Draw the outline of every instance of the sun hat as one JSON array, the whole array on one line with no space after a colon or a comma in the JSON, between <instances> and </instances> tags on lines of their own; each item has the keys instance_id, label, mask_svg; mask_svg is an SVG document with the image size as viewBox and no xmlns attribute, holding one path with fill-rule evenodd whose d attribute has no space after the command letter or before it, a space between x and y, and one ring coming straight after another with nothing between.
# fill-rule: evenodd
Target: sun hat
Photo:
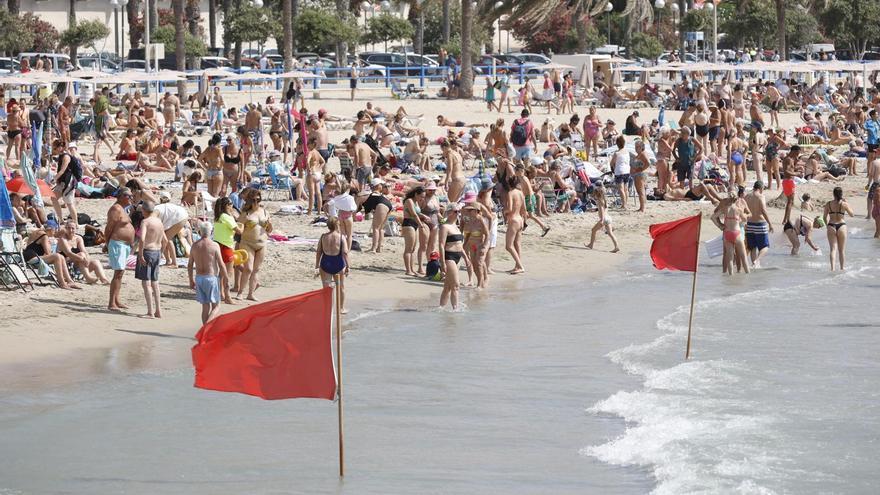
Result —
<instances>
[{"instance_id":1,"label":"sun hat","mask_svg":"<svg viewBox=\"0 0 880 495\"><path fill-rule=\"evenodd\" d=\"M465 204L471 203L475 202L477 198L477 194L473 191L469 191L465 193L463 198L461 202Z\"/></svg>"},{"instance_id":2,"label":"sun hat","mask_svg":"<svg viewBox=\"0 0 880 495\"><path fill-rule=\"evenodd\" d=\"M374 187L385 184L385 181L379 178L373 178L371 182L371 186Z\"/></svg>"},{"instance_id":3,"label":"sun hat","mask_svg":"<svg viewBox=\"0 0 880 495\"><path fill-rule=\"evenodd\" d=\"M429 182L425 187L425 189L426 191L431 190L437 190L437 185L433 182Z\"/></svg>"}]
</instances>

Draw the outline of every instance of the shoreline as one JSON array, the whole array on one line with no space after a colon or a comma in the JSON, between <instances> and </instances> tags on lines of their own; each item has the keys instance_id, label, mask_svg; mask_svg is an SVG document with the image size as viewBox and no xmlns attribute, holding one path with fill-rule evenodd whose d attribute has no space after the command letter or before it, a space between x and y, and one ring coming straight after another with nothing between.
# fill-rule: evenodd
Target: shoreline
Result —
<instances>
[{"instance_id":1,"label":"shoreline","mask_svg":"<svg viewBox=\"0 0 880 495\"><path fill-rule=\"evenodd\" d=\"M199 325L200 306L195 302L194 294L184 300L185 307L173 312L165 310L164 318L154 320L142 319L132 313L114 313L104 310L92 309L88 311L102 314L104 330L100 331L100 340L78 341L78 329L66 328L62 336L44 333L27 335L17 333L15 341L9 342L0 349L0 371L6 378L2 393L34 392L77 383L87 382L109 376L147 370L164 370L181 366L183 357L187 358ZM468 288L461 288L462 304L475 297L489 298L501 296L508 288L528 282L604 276L628 262L635 254L645 252L646 246L639 244L637 236L628 232L620 235L621 241L627 243L618 254L595 250L598 255L567 266L550 263L557 255L549 253L525 253L524 260L527 270L523 276L513 276L500 272L493 276L490 288L481 292ZM379 273L353 268L352 275L346 281L346 295L350 318L360 319L370 311L399 310L413 307L400 305L415 302L420 306L430 306L437 302L443 284L395 274ZM311 285L301 281L295 281L283 287L276 285L262 287L257 294L265 301L320 288L320 283L315 279ZM50 327L64 324L65 316L56 316L40 322ZM235 306L221 305L222 314L247 307L242 300ZM566 242L557 242L564 249L587 251L584 247ZM178 344L160 345L163 341L158 339L184 340L188 342L184 349ZM167 293L184 287L167 284L163 287ZM529 262L543 268L529 272ZM506 257L498 257L500 263L507 263Z\"/></svg>"}]
</instances>

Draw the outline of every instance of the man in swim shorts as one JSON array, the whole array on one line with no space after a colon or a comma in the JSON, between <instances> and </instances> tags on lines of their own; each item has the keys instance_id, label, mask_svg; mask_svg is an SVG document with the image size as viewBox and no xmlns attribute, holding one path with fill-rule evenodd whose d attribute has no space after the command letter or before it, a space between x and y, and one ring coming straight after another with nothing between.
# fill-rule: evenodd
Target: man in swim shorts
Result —
<instances>
[{"instance_id":1,"label":"man in swim shorts","mask_svg":"<svg viewBox=\"0 0 880 495\"><path fill-rule=\"evenodd\" d=\"M202 306L202 323L205 324L215 316L218 310L220 301L219 275L226 278L226 267L221 255L219 244L211 240L211 224L207 222L200 222L197 227L201 239L192 245L188 266L188 272L190 287L196 290L196 299Z\"/></svg>"},{"instance_id":2,"label":"man in swim shorts","mask_svg":"<svg viewBox=\"0 0 880 495\"><path fill-rule=\"evenodd\" d=\"M108 241L103 248L109 257L109 266L115 272L111 281L108 309L112 311L119 311L128 308L119 301L123 278L126 268L128 258L131 253L131 246L134 240L135 232L126 209L130 207L133 195L130 189L126 187L118 189L116 202L108 211L104 236Z\"/></svg>"},{"instance_id":3,"label":"man in swim shorts","mask_svg":"<svg viewBox=\"0 0 880 495\"><path fill-rule=\"evenodd\" d=\"M764 195L763 197L764 185L762 181L756 181L753 187L753 191L746 195L744 199L749 209L749 214L745 230L745 238L746 244L753 266L757 268L761 258L769 251L769 233L773 232L768 215Z\"/></svg>"},{"instance_id":4,"label":"man in swim shorts","mask_svg":"<svg viewBox=\"0 0 880 495\"><path fill-rule=\"evenodd\" d=\"M160 295L158 283L159 269L162 259L162 253L167 246L168 242L162 222L155 213L155 203L149 200L142 203L141 210L144 218L138 230L138 251L135 278L142 281L142 285L147 306L147 312L143 317L150 318L161 318ZM155 303L155 312L151 309Z\"/></svg>"}]
</instances>

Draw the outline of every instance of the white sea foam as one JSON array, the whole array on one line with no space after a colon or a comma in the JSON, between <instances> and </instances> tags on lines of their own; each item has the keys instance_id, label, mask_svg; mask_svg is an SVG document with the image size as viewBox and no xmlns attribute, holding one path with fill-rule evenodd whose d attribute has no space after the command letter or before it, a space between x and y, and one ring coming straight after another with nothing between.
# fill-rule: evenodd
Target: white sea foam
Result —
<instances>
[{"instance_id":1,"label":"white sea foam","mask_svg":"<svg viewBox=\"0 0 880 495\"><path fill-rule=\"evenodd\" d=\"M351 324L364 319L384 314L392 312L388 309L380 309L378 310L367 310L357 314L357 315L345 319L345 323Z\"/></svg>"},{"instance_id":2,"label":"white sea foam","mask_svg":"<svg viewBox=\"0 0 880 495\"><path fill-rule=\"evenodd\" d=\"M729 391L742 389L737 385L751 370L734 361L719 359L678 363L668 368L669 357L680 351L687 328L689 306L681 306L656 321L656 327L662 334L648 343L629 345L608 353L607 357L629 373L644 376L643 390L621 391L587 409L590 414L619 416L625 420L627 428L624 434L603 444L586 447L580 452L610 464L625 466L650 466L657 483L654 494L671 494L702 492L715 493L775 494L774 490L766 486L766 480L783 478L792 475L773 472L779 460L769 455L752 439L773 437L773 427L779 420L742 397L731 396ZM851 284L853 280L868 276L879 268L861 265L847 271L789 285L756 288L733 294L696 300L696 312L713 311L720 307L744 307L789 297L795 293ZM724 333L703 332L701 339L724 339ZM826 268L826 263L807 261L811 268ZM701 330L699 317L694 331Z\"/></svg>"}]
</instances>

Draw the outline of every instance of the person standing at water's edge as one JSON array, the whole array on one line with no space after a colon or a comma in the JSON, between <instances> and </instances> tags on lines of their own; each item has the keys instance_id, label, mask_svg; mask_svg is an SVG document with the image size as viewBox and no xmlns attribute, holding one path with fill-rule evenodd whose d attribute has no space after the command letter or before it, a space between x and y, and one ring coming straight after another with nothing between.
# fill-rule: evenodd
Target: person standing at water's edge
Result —
<instances>
[{"instance_id":1,"label":"person standing at water's edge","mask_svg":"<svg viewBox=\"0 0 880 495\"><path fill-rule=\"evenodd\" d=\"M766 207L765 199L763 195L764 185L762 181L756 181L753 187L753 191L744 197L749 210L749 214L745 230L746 234L746 243L753 266L757 268L760 264L760 259L770 250L769 233L773 233L773 228L770 222Z\"/></svg>"},{"instance_id":2,"label":"person standing at water's edge","mask_svg":"<svg viewBox=\"0 0 880 495\"><path fill-rule=\"evenodd\" d=\"M827 226L826 228L830 251L829 254L831 269L833 271L835 267L835 254L837 254L839 270L844 270L845 264L845 250L847 238L847 226L845 220L845 215L853 216L853 211L843 197L843 191L841 187L835 187L833 191L833 200L826 203L823 213L823 220Z\"/></svg>"},{"instance_id":3,"label":"person standing at water's edge","mask_svg":"<svg viewBox=\"0 0 880 495\"><path fill-rule=\"evenodd\" d=\"M196 299L202 306L201 323L206 323L215 316L219 307L220 297L219 274L223 279L227 278L226 267L221 254L220 245L211 239L211 224L206 222L200 222L197 228L201 238L194 243L190 251L188 266L189 283L191 288L196 290Z\"/></svg>"},{"instance_id":4,"label":"person standing at water's edge","mask_svg":"<svg viewBox=\"0 0 880 495\"><path fill-rule=\"evenodd\" d=\"M155 213L155 204L151 201L145 201L141 206L141 211L144 215L144 219L137 232L138 243L137 254L137 263L135 271L135 278L141 280L147 307L147 313L143 316L147 318L161 318L160 295L158 283L159 270L162 260L162 253L165 249L168 242L163 224ZM152 310L155 303L155 311Z\"/></svg>"},{"instance_id":5,"label":"person standing at water's edge","mask_svg":"<svg viewBox=\"0 0 880 495\"><path fill-rule=\"evenodd\" d=\"M315 265L316 275L321 277L323 287L329 287L334 281L334 277L338 277L336 283L340 283L340 307L342 307L342 313L346 313L344 290L344 277L349 274L349 265L347 241L346 236L341 233L339 227L339 220L335 217L330 217L327 222L328 232L322 235L318 242Z\"/></svg>"},{"instance_id":6,"label":"person standing at water's edge","mask_svg":"<svg viewBox=\"0 0 880 495\"><path fill-rule=\"evenodd\" d=\"M109 266L115 272L111 281L108 309L112 311L117 311L129 308L120 302L119 298L128 257L131 253L131 246L134 240L135 232L128 214L126 210L131 206L132 196L131 190L126 187L122 187L117 192L117 200L108 212L104 236L107 241L104 248L109 257Z\"/></svg>"}]
</instances>

